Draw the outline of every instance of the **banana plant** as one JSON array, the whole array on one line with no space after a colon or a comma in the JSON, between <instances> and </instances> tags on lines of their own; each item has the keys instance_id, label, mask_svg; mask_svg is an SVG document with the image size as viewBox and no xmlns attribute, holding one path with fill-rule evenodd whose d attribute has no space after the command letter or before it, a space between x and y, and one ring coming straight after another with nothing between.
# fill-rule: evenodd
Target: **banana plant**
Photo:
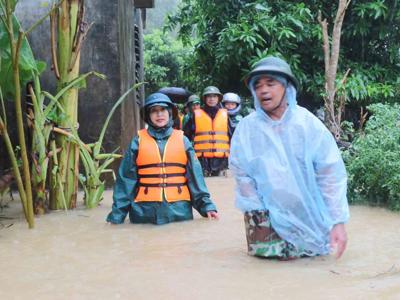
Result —
<instances>
[{"instance_id":1,"label":"banana plant","mask_svg":"<svg viewBox=\"0 0 400 300\"><path fill-rule=\"evenodd\" d=\"M104 75L94 72L89 72L80 76L71 82L60 91L57 95L53 96L49 93L41 90L39 77L33 73L33 85L28 83L28 94L31 100L31 107L28 111L28 123L32 133L32 146L31 155L32 165L31 167L34 209L36 214L43 214L48 206L46 202L46 188L48 165L51 157L61 151L49 151L49 144L50 136L56 122L65 117L61 107L61 113L57 114L57 110L59 105L59 100L69 89L84 86L85 81L88 76L93 75L105 79ZM46 95L49 100L46 106L45 104Z\"/></svg>"},{"instance_id":2,"label":"banana plant","mask_svg":"<svg viewBox=\"0 0 400 300\"><path fill-rule=\"evenodd\" d=\"M15 8L17 4L18 0L0 0L0 54L7 58L7 66L1 66L0 71L0 84L6 82L5 86L14 99L15 111L19 145L22 164L22 175L14 161L16 157L13 153L12 141L6 141L7 150L13 166L13 171L17 181L18 189L24 209L25 216L28 223L29 228L34 228L34 219L32 193L31 177L24 126L24 115L22 111L21 82L27 70L33 70L40 74L39 66L34 60L26 37L32 31L48 17L52 13L52 9L24 32L14 14ZM1 130L6 140L8 136L5 120L1 120ZM61 0L53 9L55 9L66 0ZM22 184L18 182L20 176L23 179Z\"/></svg>"},{"instance_id":3,"label":"banana plant","mask_svg":"<svg viewBox=\"0 0 400 300\"><path fill-rule=\"evenodd\" d=\"M32 133L31 158L32 163L31 166L32 181L33 197L33 203L35 214L44 214L46 210L46 182L49 157L52 153L48 151L49 140L53 125L48 118L52 110L46 109L44 102L45 97L42 93L40 85L39 77L33 74L34 81L33 85L28 83L28 93L30 97L32 106L28 110L28 124ZM49 107L54 106L53 100L46 106Z\"/></svg>"},{"instance_id":4,"label":"banana plant","mask_svg":"<svg viewBox=\"0 0 400 300\"><path fill-rule=\"evenodd\" d=\"M98 205L102 198L105 187L105 182L101 180L101 175L108 172L113 174L114 181L115 179L115 175L112 169L107 169L115 159L123 157L121 155L117 154L118 148L111 153L101 153L103 140L110 121L115 111L122 102L126 100L127 96L134 90L144 83L138 83L133 86L124 93L117 101L109 113L97 141L91 145L92 152L81 146L81 158L85 171L85 175L80 176L80 180L85 192L85 204L87 208L92 208Z\"/></svg>"},{"instance_id":5,"label":"banana plant","mask_svg":"<svg viewBox=\"0 0 400 300\"><path fill-rule=\"evenodd\" d=\"M50 30L53 68L57 81L57 89L58 93L64 90L65 86L79 77L80 57L82 43L86 36L90 27L84 20L84 15L85 9L83 0L63 0L57 9L54 9L50 15ZM60 134L56 136L57 149L61 150L57 153L58 171L61 176L55 175L51 177L53 189L51 189L50 198L50 209L61 209L66 201L68 209L75 207L77 194L79 166L79 152L75 143L71 143L71 139L64 135ZM62 113L60 107L62 107L62 112L66 117L58 120L57 126L69 132L76 130L78 117L78 87L73 87L63 92L58 102L59 113ZM61 183L56 182L61 178Z\"/></svg>"},{"instance_id":6,"label":"banana plant","mask_svg":"<svg viewBox=\"0 0 400 300\"><path fill-rule=\"evenodd\" d=\"M71 126L71 131L67 131L61 128L56 127L52 128L54 132L65 137L69 142L74 143L79 151L79 156L84 168L84 174L79 174L78 179L84 191L84 203L87 208L92 208L97 206L102 199L105 188L105 181L101 179L102 174L107 173L112 173L115 180L114 170L107 168L113 163L115 159L123 157L119 154L117 154L118 148L111 153L101 153L104 137L110 121L114 113L120 104L127 99L128 94L143 84L143 82L135 85L129 89L119 98L110 111L104 124L98 139L95 143L89 144L85 144L80 138L76 129ZM50 99L51 103L59 105L58 101L71 85L77 85L89 75L94 73L95 75L100 76L100 74L93 72L81 76L67 86L55 96L43 91L43 94ZM57 184L60 189L61 186L60 175L58 171L59 167L59 161L53 155L53 163L52 174L58 179L52 184ZM60 196L63 209L69 209L68 203L63 192ZM55 153L59 151L54 143L52 143L52 152ZM68 125L68 119L63 121ZM52 186L52 189L57 188L57 186ZM61 111L63 107L59 107Z\"/></svg>"},{"instance_id":7,"label":"banana plant","mask_svg":"<svg viewBox=\"0 0 400 300\"><path fill-rule=\"evenodd\" d=\"M42 124L44 120L51 120L52 122L51 131L57 134L63 136L68 145L73 144L75 149L75 156L76 158L74 168L74 177L77 179L75 183L78 183L79 173L79 158L80 148L83 147L89 148L80 140L77 130L74 128L71 132L54 125L60 123L60 121L72 128L68 115L65 112L63 107L60 103L61 98L72 89L77 89L86 86L86 78L93 75L102 79L105 79L105 75L92 71L79 76L70 82L54 96L48 92L44 91L41 92L41 96L49 99L49 102L43 111ZM60 162L57 154L61 153L61 148L57 147L55 139L50 143L50 151L47 156L47 159L51 157L51 171L50 192L56 191L59 193L58 198L61 204L54 203L55 199L54 197L50 197L50 207L55 208L63 208L67 210L75 206L75 202L68 202L67 197L64 192L63 183L65 180L60 171ZM77 191L78 187L74 185L74 190Z\"/></svg>"}]
</instances>

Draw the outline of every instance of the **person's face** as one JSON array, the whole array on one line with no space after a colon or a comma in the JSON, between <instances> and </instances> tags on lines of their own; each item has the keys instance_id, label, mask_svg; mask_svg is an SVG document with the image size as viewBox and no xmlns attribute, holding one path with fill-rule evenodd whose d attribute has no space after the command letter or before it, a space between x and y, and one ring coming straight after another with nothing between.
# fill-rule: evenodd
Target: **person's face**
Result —
<instances>
[{"instance_id":1,"label":"person's face","mask_svg":"<svg viewBox=\"0 0 400 300\"><path fill-rule=\"evenodd\" d=\"M224 102L224 107L229 110L232 110L236 108L237 107L237 103L233 102Z\"/></svg>"},{"instance_id":2,"label":"person's face","mask_svg":"<svg viewBox=\"0 0 400 300\"><path fill-rule=\"evenodd\" d=\"M191 108L192 106L192 111L194 111L200 108L200 104L199 103L196 103L192 104Z\"/></svg>"},{"instance_id":3,"label":"person's face","mask_svg":"<svg viewBox=\"0 0 400 300\"><path fill-rule=\"evenodd\" d=\"M169 114L167 108L165 107L159 106L157 105L150 108L150 119L155 126L158 127L163 127L167 125L169 120Z\"/></svg>"},{"instance_id":4,"label":"person's face","mask_svg":"<svg viewBox=\"0 0 400 300\"><path fill-rule=\"evenodd\" d=\"M218 105L219 99L218 95L216 94L209 94L205 96L205 102L209 107L213 107Z\"/></svg>"},{"instance_id":5,"label":"person's face","mask_svg":"<svg viewBox=\"0 0 400 300\"><path fill-rule=\"evenodd\" d=\"M260 105L264 111L271 115L271 114L280 118L283 114L286 108L287 104L286 100L281 101L285 93L285 88L279 81L267 76L263 76L255 82L255 93L257 98L260 103Z\"/></svg>"}]
</instances>

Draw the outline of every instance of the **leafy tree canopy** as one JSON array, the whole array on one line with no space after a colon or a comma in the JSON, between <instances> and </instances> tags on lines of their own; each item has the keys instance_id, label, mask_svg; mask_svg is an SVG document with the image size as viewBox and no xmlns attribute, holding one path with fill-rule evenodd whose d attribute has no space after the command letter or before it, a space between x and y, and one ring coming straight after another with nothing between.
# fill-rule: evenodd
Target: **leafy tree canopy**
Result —
<instances>
[{"instance_id":1,"label":"leafy tree canopy","mask_svg":"<svg viewBox=\"0 0 400 300\"><path fill-rule=\"evenodd\" d=\"M242 79L255 61L268 55L277 55L287 60L292 67L302 86L302 97L319 103L324 86L324 69L322 45L322 32L317 20L318 12L327 19L331 28L336 14L337 3L325 0L319 1L272 1L252 0L248 1L238 0L227 1L205 0L183 0L176 14L169 16L166 28L170 30L178 28L178 36L184 44L194 48L194 54L187 63L193 75L191 83L195 88L200 85L214 84L225 90L240 92L245 90ZM398 0L359 1L353 0L346 11L342 32L338 79L350 68L351 72L347 81L348 99L362 105L374 102L387 101L394 101L400 96L400 10Z\"/></svg>"},{"instance_id":2,"label":"leafy tree canopy","mask_svg":"<svg viewBox=\"0 0 400 300\"><path fill-rule=\"evenodd\" d=\"M182 46L182 43L173 39L168 35L163 34L160 30L154 30L151 34L144 35L144 60L145 68L146 94L156 91L160 88L168 86L175 86L186 87L185 67L185 61L190 54L189 49Z\"/></svg>"}]
</instances>

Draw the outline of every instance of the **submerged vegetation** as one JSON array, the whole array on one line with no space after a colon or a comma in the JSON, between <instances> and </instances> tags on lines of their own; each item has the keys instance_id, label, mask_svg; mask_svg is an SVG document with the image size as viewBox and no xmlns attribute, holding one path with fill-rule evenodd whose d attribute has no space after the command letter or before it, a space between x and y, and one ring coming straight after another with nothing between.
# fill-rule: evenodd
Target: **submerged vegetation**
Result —
<instances>
[{"instance_id":1,"label":"submerged vegetation","mask_svg":"<svg viewBox=\"0 0 400 300\"><path fill-rule=\"evenodd\" d=\"M49 8L48 12L25 32L15 17L14 11L18 1L8 0L0 0L0 136L4 140L12 167L12 175L5 175L5 179L15 178L25 217L30 228L34 227L34 213L42 214L51 209L71 209L75 207L79 181L84 191L84 204L89 208L96 207L102 199L105 186L102 174L113 172L109 167L114 160L121 157L118 153L103 153L103 141L110 119L118 107L132 91L138 88L141 84L137 84L128 89L115 103L106 120L96 142L87 145L80 139L77 126L78 106L78 89L86 88L86 80L90 75L105 79L104 75L94 72L79 75L79 66L81 45L90 27L84 21L84 0L61 0ZM41 90L40 75L46 66L41 62L36 61L27 40L31 31L44 20L50 17L51 45L52 68L58 83L55 94ZM8 131L13 124L7 120L9 99L14 101L18 133L18 143L13 142ZM23 110L22 91L26 86L27 114ZM9 186L5 186L1 196L9 190ZM25 138L28 126L30 139ZM9 180L3 183L8 184Z\"/></svg>"}]
</instances>

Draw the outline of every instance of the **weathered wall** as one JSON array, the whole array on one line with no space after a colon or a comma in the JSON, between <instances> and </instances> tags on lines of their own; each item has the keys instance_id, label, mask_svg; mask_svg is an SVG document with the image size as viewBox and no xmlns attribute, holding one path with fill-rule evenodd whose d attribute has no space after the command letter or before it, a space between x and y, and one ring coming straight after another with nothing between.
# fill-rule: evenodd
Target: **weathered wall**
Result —
<instances>
[{"instance_id":1,"label":"weathered wall","mask_svg":"<svg viewBox=\"0 0 400 300\"><path fill-rule=\"evenodd\" d=\"M134 84L143 81L143 64L138 63L143 59L142 46L142 33L141 10L132 10L132 0L119 0L118 14L119 54L120 88L122 93ZM122 104L121 109L121 147L125 150L132 136L142 124L139 114L139 108L142 101L143 86L129 95L129 99Z\"/></svg>"},{"instance_id":2,"label":"weathered wall","mask_svg":"<svg viewBox=\"0 0 400 300\"><path fill-rule=\"evenodd\" d=\"M115 101L135 82L142 81L143 77L142 50L142 31L141 10L134 9L132 0L120 0L116 1L100 0L85 0L86 14L85 20L89 23L94 22L83 45L81 56L81 74L93 70L106 75L108 79L104 80L93 77L88 80L86 89L79 90L79 133L83 141L89 143L96 140L107 116ZM125 148L134 134L143 124L139 117L139 105L143 99L142 88L131 95L115 114L107 130L104 146L107 151L111 151L118 147ZM37 27L28 37L35 57L47 62L47 69L41 77L42 89L55 94L55 77L51 69L49 20L46 20L43 24ZM51 0L20 0L17 9L17 16L21 21L23 27L27 28L47 12L49 8L42 4L51 3ZM0 143L0 169L6 165L7 157L4 147ZM135 21L137 34L135 44Z\"/></svg>"}]
</instances>

